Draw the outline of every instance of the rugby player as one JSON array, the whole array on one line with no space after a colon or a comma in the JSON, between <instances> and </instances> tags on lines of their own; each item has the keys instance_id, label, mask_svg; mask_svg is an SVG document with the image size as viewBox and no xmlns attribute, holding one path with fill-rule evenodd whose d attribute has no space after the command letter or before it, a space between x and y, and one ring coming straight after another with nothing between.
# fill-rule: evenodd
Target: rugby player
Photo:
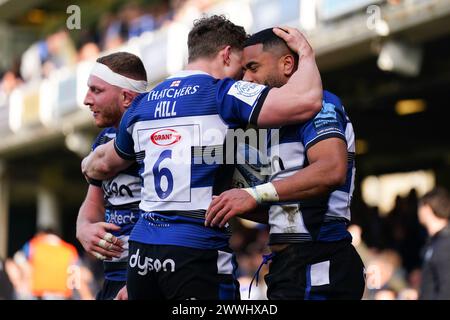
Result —
<instances>
[{"instance_id":1,"label":"rugby player","mask_svg":"<svg viewBox=\"0 0 450 320\"><path fill-rule=\"evenodd\" d=\"M274 28L274 32L287 41L291 49L300 54L299 65L302 71L293 74L285 86L272 89L266 86L237 80L241 75L241 60L243 45L247 36L243 28L220 16L210 16L196 21L188 37L189 59L185 70L171 76L148 93L138 96L122 119L115 141L99 147L82 162L83 173L89 178L104 179L138 161L143 182L142 198L140 204L141 216L132 232L130 240L130 256L127 283L129 299L239 299L239 286L235 278L236 264L232 253L228 246L229 234L226 228L209 228L204 225L205 212L213 196L223 190L223 178L232 176L222 161L223 147L228 129L244 128L250 123L265 127L305 121L311 118L320 110L322 98L322 84L312 49L302 34L294 28Z\"/></svg>"},{"instance_id":2,"label":"rugby player","mask_svg":"<svg viewBox=\"0 0 450 320\"><path fill-rule=\"evenodd\" d=\"M270 205L269 214L270 235L269 242L272 253L268 274L265 278L268 289L268 299L361 299L365 285L363 264L357 252L351 244L351 236L346 228L350 221L350 202L354 186L355 164L355 138L352 125L338 97L327 91L323 91L323 108L313 119L301 124L280 127L278 143L268 142L268 154L272 171L268 182L255 187L226 191L212 201L207 213L206 225L223 226L232 216L239 215L244 218L261 204ZM298 56L269 28L251 36L246 42L243 54L244 80L268 85L274 87L282 87L297 71L302 72L302 68L298 66ZM264 221L263 217L257 221Z\"/></svg>"},{"instance_id":3,"label":"rugby player","mask_svg":"<svg viewBox=\"0 0 450 320\"><path fill-rule=\"evenodd\" d=\"M86 251L103 260L105 279L101 291L97 294L96 299L103 300L114 299L121 288L125 286L128 255L128 239L134 224L137 222L139 214L140 190L140 180L137 163L120 172L113 177L101 181L91 179L86 197L79 211L77 222L77 237ZM137 95L147 90L147 77L145 68L140 58L133 54L125 52L119 52L98 58L88 80L88 90L84 102L92 111L96 126L103 129L94 142L92 150L105 143L115 138L122 115Z\"/></svg>"}]
</instances>

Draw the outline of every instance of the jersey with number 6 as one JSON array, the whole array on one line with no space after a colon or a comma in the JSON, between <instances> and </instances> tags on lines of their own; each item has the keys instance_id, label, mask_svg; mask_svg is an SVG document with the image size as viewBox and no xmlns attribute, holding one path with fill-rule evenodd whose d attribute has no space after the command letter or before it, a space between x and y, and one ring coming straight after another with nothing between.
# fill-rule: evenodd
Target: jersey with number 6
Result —
<instances>
[{"instance_id":1,"label":"jersey with number 6","mask_svg":"<svg viewBox=\"0 0 450 320\"><path fill-rule=\"evenodd\" d=\"M204 216L213 196L223 190L225 177L231 181L233 167L223 164L226 158L224 145L228 130L245 127L248 123L256 123L262 104L269 90L266 86L229 79L218 80L205 73L197 71L183 71L164 81L148 93L137 97L122 119L115 143L116 152L125 159L136 159L143 182L140 206L142 217L133 231L131 239L144 243L155 244L178 245L196 248L215 249L227 246L229 235L224 229L204 227Z\"/></svg>"}]
</instances>

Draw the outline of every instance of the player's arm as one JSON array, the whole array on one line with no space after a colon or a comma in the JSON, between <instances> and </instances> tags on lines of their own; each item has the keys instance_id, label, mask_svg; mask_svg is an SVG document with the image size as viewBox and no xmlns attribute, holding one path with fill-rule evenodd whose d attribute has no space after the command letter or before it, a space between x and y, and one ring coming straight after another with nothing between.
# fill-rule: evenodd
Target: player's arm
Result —
<instances>
[{"instance_id":1,"label":"player's arm","mask_svg":"<svg viewBox=\"0 0 450 320\"><path fill-rule=\"evenodd\" d=\"M295 71L286 84L279 88L274 88L270 89L259 110L256 115L258 127L274 127L289 124L304 122L310 119L319 112L322 106L322 97L323 91L321 77L315 59L314 51L300 31L294 28L286 27L281 28L274 28L274 33L285 41L289 47L299 55L298 69Z\"/></svg>"},{"instance_id":2,"label":"player's arm","mask_svg":"<svg viewBox=\"0 0 450 320\"><path fill-rule=\"evenodd\" d=\"M267 203L279 201L289 201L313 198L328 193L338 186L345 183L347 166L347 147L345 141L340 138L333 137L319 142L308 149L307 154L308 160L310 164L305 168L298 171L293 175L284 179L270 183L265 183L254 188L238 189L233 189L223 193L212 201L210 206L207 211L205 225L217 226L218 225L222 227L232 216L241 215L244 217L246 213L255 209L259 203Z\"/></svg>"},{"instance_id":3,"label":"player's arm","mask_svg":"<svg viewBox=\"0 0 450 320\"><path fill-rule=\"evenodd\" d=\"M99 187L93 185L89 185L88 191L79 211L76 226L76 236L86 251L100 259L106 259L114 257L119 257L123 249L121 248L122 242L111 234L110 231L117 231L121 228L113 224L104 222L105 210L103 204L103 190Z\"/></svg>"},{"instance_id":4,"label":"player's arm","mask_svg":"<svg viewBox=\"0 0 450 320\"><path fill-rule=\"evenodd\" d=\"M298 171L293 175L284 179L273 182L280 201L286 201L308 199L323 195L330 192L337 187L345 183L347 170L347 146L345 140L334 137L318 142L307 151L308 160L310 164L306 167Z\"/></svg>"},{"instance_id":5,"label":"player's arm","mask_svg":"<svg viewBox=\"0 0 450 320\"><path fill-rule=\"evenodd\" d=\"M114 144L114 140L112 140L107 143L99 146L85 158L83 159L82 164L82 171L84 175L88 178L102 180L108 179L113 177L123 170L129 167L133 162L132 160L126 160L117 153Z\"/></svg>"}]
</instances>

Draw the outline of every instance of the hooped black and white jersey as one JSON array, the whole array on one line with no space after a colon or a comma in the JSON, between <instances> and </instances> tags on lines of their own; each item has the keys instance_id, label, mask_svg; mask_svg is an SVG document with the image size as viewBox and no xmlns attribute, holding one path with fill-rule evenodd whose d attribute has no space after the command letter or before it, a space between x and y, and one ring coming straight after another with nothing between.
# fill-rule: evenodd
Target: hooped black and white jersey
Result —
<instances>
[{"instance_id":1,"label":"hooped black and white jersey","mask_svg":"<svg viewBox=\"0 0 450 320\"><path fill-rule=\"evenodd\" d=\"M107 208L122 209L128 209L126 208L134 209L138 207L141 199L141 181L138 170L137 164L133 164L128 168L124 170L111 179L100 181L94 184L101 187L104 193L105 207ZM93 144L92 149L93 150L100 145L104 144L116 138L117 129L112 126L101 131Z\"/></svg>"},{"instance_id":2,"label":"hooped black and white jersey","mask_svg":"<svg viewBox=\"0 0 450 320\"><path fill-rule=\"evenodd\" d=\"M100 181L93 180L91 183L96 186L102 188L104 196L105 216L105 222L112 223L120 227L120 231L114 231L111 233L122 241L124 250L119 258L113 257L111 261L105 262L105 278L109 280L118 281L126 281L126 263L128 260L128 241L132 230L139 217L139 205L141 197L141 181L138 170L137 164L133 164L128 168L124 170L111 179ZM110 127L102 130L92 145L92 150L103 144L104 144L116 138L117 128Z\"/></svg>"},{"instance_id":3,"label":"hooped black and white jersey","mask_svg":"<svg viewBox=\"0 0 450 320\"><path fill-rule=\"evenodd\" d=\"M217 249L228 245L229 234L223 229L204 227L204 216L214 194L219 194L218 189L227 175L231 183L232 171L224 164L224 146L229 129L245 128L249 123L256 123L261 106L269 90L266 86L228 78L219 80L206 73L197 71L182 71L164 81L148 93L137 97L122 119L115 143L117 153L125 159L136 159L143 182L141 204L142 216L133 231L130 239L151 244L178 245L203 249Z\"/></svg>"},{"instance_id":4,"label":"hooped black and white jersey","mask_svg":"<svg viewBox=\"0 0 450 320\"><path fill-rule=\"evenodd\" d=\"M347 145L348 156L347 175L345 183L327 195L313 199L289 202L280 202L272 204L269 211L270 237L270 244L291 243L310 241L336 241L351 237L346 228L351 217L350 212L350 204L354 187L355 167L355 137L352 125L338 97L324 90L323 97L323 105L321 111L312 119L303 124L286 126L279 129L277 139L268 141L268 149L272 172L269 180L274 181L289 177L299 170L308 166L307 150L324 139L339 138L345 141ZM273 133L268 137L274 137Z\"/></svg>"}]
</instances>

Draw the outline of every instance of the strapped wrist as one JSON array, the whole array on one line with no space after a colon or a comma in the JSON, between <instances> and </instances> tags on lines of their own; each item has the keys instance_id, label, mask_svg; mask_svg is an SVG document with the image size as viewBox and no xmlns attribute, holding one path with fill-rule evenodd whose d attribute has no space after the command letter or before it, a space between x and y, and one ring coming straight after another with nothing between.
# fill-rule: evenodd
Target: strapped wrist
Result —
<instances>
[{"instance_id":1,"label":"strapped wrist","mask_svg":"<svg viewBox=\"0 0 450 320\"><path fill-rule=\"evenodd\" d=\"M279 197L277 192L274 186L271 182L263 184L262 184L255 187L242 189L248 192L255 200L255 201L259 204L267 202L272 202L279 201Z\"/></svg>"}]
</instances>

